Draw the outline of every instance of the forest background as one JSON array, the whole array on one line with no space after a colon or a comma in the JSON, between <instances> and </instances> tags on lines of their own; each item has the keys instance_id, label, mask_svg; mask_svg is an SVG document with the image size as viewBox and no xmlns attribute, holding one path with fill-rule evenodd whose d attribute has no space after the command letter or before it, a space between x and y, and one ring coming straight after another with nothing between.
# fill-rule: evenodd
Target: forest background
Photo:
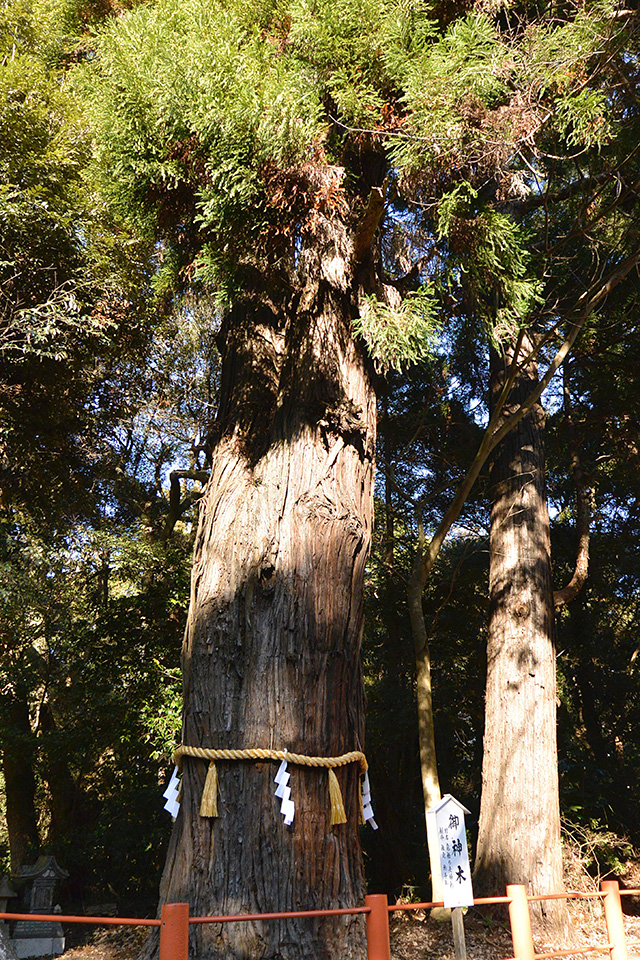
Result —
<instances>
[{"instance_id":1,"label":"forest background","mask_svg":"<svg viewBox=\"0 0 640 960\"><path fill-rule=\"evenodd\" d=\"M381 259L411 310L388 296L362 309L359 331L375 364L379 425L374 545L366 577L364 654L368 752L379 833L363 837L369 889L397 895L429 895L416 704L416 653L407 594L422 554L421 536L436 532L479 449L489 418L489 353L524 331L535 331L540 366L553 361L565 320L580 336L544 395L547 484L556 590L570 582L589 538L587 582L556 613L560 798L567 834L589 836L604 868L616 870L640 838L638 726L638 437L640 390L637 354L638 169L637 16L619 4L530 4L387 4L361 4L360 19L335 12L313 39L326 63L351 53L326 94L334 126L315 140L352 158L391 150ZM126 10L114 4L14 2L0 10L2 108L0 159L0 593L1 682L0 721L4 783L0 850L6 870L50 851L69 872L69 903L118 902L133 912L153 909L171 825L160 800L181 718L180 648L186 618L196 516L210 466L220 385L219 328L232 276L208 234L222 204L261 203L249 176L236 175L243 149L239 137L199 202L193 188L205 165L196 136L176 138L165 157L151 135L144 78L126 78L141 107L123 134L100 102L107 84L92 64L108 60L99 35L105 23L127 24ZM422 600L430 653L439 782L470 809L472 838L480 802L489 589L489 462L485 462L425 583ZM406 84L403 113L374 69L366 76L356 58L376 63L362 17L375 23L385 7L385 27L405 59L428 48L431 90L449 88L427 131L419 126L419 91ZM278 165L263 156L261 174L278 217L268 230L296 251L294 183L278 180ZM536 109L504 94L510 83L495 65L527 35ZM100 163L108 139L126 138L136 159L133 193L144 193L144 215L130 216L134 200L113 188L123 172ZM271 12L274 45L286 45L288 26ZM150 19L147 49L164 41ZM245 4L248 20L261 5Z\"/></svg>"}]
</instances>

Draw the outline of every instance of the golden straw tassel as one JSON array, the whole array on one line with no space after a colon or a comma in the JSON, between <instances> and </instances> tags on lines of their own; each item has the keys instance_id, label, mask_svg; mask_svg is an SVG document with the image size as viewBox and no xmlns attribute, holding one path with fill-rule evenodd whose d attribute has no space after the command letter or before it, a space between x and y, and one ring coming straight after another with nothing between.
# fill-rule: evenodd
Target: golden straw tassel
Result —
<instances>
[{"instance_id":1,"label":"golden straw tassel","mask_svg":"<svg viewBox=\"0 0 640 960\"><path fill-rule=\"evenodd\" d=\"M346 823L347 820L340 788L338 781L333 769L328 768L329 782L329 789L331 812L331 825Z\"/></svg>"},{"instance_id":2,"label":"golden straw tassel","mask_svg":"<svg viewBox=\"0 0 640 960\"><path fill-rule=\"evenodd\" d=\"M217 797L218 787L218 779L215 761L211 760L209 764L208 770L201 801L200 814L203 817L218 817Z\"/></svg>"}]
</instances>

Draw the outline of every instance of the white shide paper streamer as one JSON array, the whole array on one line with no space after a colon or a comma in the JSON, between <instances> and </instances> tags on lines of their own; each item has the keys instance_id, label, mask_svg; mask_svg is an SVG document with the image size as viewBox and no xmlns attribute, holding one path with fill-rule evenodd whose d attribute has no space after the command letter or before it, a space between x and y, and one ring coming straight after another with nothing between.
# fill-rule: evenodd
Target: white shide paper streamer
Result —
<instances>
[{"instance_id":1,"label":"white shide paper streamer","mask_svg":"<svg viewBox=\"0 0 640 960\"><path fill-rule=\"evenodd\" d=\"M363 776L362 787L362 794L363 816L366 823L369 823L373 830L377 830L378 826L374 818L373 810L371 800L371 793L368 772L365 772Z\"/></svg>"},{"instance_id":2,"label":"white shide paper streamer","mask_svg":"<svg viewBox=\"0 0 640 960\"><path fill-rule=\"evenodd\" d=\"M171 815L175 819L178 815L180 807L179 797L181 785L178 768L175 766L168 785L163 795L166 800L164 807Z\"/></svg>"},{"instance_id":3,"label":"white shide paper streamer","mask_svg":"<svg viewBox=\"0 0 640 960\"><path fill-rule=\"evenodd\" d=\"M293 821L295 812L295 806L294 801L290 799L291 795L291 789L288 785L290 778L290 774L287 770L287 761L283 759L273 781L278 785L274 795L282 801L280 811L284 818L285 825L291 825Z\"/></svg>"}]
</instances>

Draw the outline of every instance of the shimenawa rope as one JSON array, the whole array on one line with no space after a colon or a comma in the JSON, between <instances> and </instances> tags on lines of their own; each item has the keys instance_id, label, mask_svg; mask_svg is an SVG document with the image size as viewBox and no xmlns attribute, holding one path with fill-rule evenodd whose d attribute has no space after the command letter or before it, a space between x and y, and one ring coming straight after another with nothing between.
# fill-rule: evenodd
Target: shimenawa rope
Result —
<instances>
[{"instance_id":1,"label":"shimenawa rope","mask_svg":"<svg viewBox=\"0 0 640 960\"><path fill-rule=\"evenodd\" d=\"M204 748L181 744L174 752L174 762L181 768L182 757L187 756L210 761L200 806L200 815L204 817L218 817L217 799L218 785L218 775L215 760L283 760L297 765L317 767L325 767L328 771L328 783L332 825L343 823L347 820L339 784L333 769L354 762L359 762L361 775L367 771L368 766L364 752L354 751L335 757L321 757L292 753L285 750L274 750L258 748L235 750ZM361 795L360 800L360 820L364 822Z\"/></svg>"}]
</instances>

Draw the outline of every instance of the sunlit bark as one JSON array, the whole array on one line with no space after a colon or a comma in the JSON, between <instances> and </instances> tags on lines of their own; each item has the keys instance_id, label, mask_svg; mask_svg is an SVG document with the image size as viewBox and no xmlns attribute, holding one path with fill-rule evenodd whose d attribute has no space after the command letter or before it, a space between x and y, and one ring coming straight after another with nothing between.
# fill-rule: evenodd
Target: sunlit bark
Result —
<instances>
[{"instance_id":1,"label":"sunlit bark","mask_svg":"<svg viewBox=\"0 0 640 960\"><path fill-rule=\"evenodd\" d=\"M545 493L544 464L544 412L538 403L497 446L491 472L490 611L487 651L486 713L479 834L474 878L476 893L502 891L507 883L524 883L531 895L563 890L556 736L556 678L549 522ZM537 380L537 365L532 359L518 374L511 403L517 404L530 394ZM533 908L539 919L555 925L563 925L566 911L562 900L540 902ZM492 355L492 396L498 396L511 358Z\"/></svg>"}]
</instances>

